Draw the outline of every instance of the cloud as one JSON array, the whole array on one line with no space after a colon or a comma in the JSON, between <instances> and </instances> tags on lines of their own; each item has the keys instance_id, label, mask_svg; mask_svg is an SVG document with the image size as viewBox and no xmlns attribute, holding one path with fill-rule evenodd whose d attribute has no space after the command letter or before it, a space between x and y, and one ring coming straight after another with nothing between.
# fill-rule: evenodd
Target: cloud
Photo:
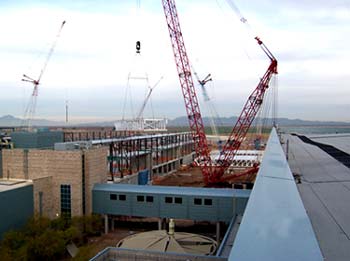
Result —
<instances>
[{"instance_id":1,"label":"cloud","mask_svg":"<svg viewBox=\"0 0 350 261\"><path fill-rule=\"evenodd\" d=\"M161 4L150 0L141 2L142 10L137 10L134 3L123 1L105 1L103 5L96 1L84 1L29 1L9 2L0 8L0 23L8 25L0 27L0 34L4 36L0 44L0 70L2 74L0 81L0 90L7 98L1 97L1 109L9 114L21 115L22 104L28 101L32 86L20 82L23 72L34 77L39 74L48 51L62 21L67 22L43 78L38 99L38 115L60 117L65 99L69 99L73 117L121 117L127 78L135 63L135 41L141 40L142 55L150 84L154 83L164 74L163 79L152 95L152 102L155 112L173 117L186 114L167 29ZM236 3L253 28L248 33L224 0L199 1L178 1L177 5L184 38L189 57L198 74L203 77L211 73L214 80L208 87L219 112L223 116L237 115L268 66L269 61L252 37L258 34L279 60L279 71L281 107L281 116L300 117L322 117L326 120L346 120L347 114L336 106L346 104L345 97L349 97L348 83L350 79L348 72L350 56L348 26L350 17L348 5L343 1L255 1L251 2L241 1ZM139 108L143 100L147 87L134 83L133 93L135 108ZM315 111L310 104L315 105L322 113ZM201 101L201 92L197 88L197 95ZM151 107L147 107L147 113L152 113Z\"/></svg>"}]
</instances>

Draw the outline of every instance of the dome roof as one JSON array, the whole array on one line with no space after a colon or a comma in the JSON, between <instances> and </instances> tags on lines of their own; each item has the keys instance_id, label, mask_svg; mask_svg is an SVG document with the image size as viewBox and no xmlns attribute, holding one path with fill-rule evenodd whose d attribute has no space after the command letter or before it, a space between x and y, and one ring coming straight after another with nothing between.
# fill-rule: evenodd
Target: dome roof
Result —
<instances>
[{"instance_id":1,"label":"dome roof","mask_svg":"<svg viewBox=\"0 0 350 261\"><path fill-rule=\"evenodd\" d=\"M190 254L211 255L216 251L217 245L216 241L208 237L200 235L182 232L176 232L172 235L170 235L164 230L159 230L155 231L152 231L135 234L127 237L118 242L117 247L123 248L147 250L165 252L187 253Z\"/></svg>"}]
</instances>

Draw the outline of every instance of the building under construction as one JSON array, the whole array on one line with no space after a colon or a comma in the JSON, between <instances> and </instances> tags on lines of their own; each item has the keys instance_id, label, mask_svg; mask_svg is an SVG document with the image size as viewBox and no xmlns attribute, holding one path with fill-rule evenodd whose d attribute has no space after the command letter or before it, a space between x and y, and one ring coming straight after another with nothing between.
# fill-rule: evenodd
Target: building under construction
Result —
<instances>
[{"instance_id":1,"label":"building under construction","mask_svg":"<svg viewBox=\"0 0 350 261\"><path fill-rule=\"evenodd\" d=\"M143 115L143 111L153 89L148 83L148 78L143 76L148 85L149 92L137 116L131 119L123 119L115 124L115 129L72 129L57 128L53 130L41 129L34 132L30 121L34 113L39 82L55 46L57 38L52 47L39 77L34 79L24 75L24 80L33 83L34 89L28 109L28 132L13 132L0 154L0 201L1 207L0 220L6 220L1 227L0 233L20 227L30 216L37 215L54 219L58 217L67 218L95 214L103 220L105 235L115 230L121 222L145 220L158 225L158 230L129 236L100 252L91 260L219 260L323 260L323 256L335 257L321 240L325 232L322 228L323 221L333 221L328 219L309 218L297 189L312 190L322 189L313 184L305 188L298 187L288 163L289 147L283 149L277 129L273 127L264 152L242 149L244 143L248 143L247 134L262 107L271 80L277 73L277 60L259 37L253 38L268 58L269 65L245 103L236 123L218 151L211 150L206 134L192 75L191 65L187 54L174 0L163 0L162 3L189 124L189 132L170 133L166 131L165 125L154 119L152 125ZM210 236L178 233L173 225L189 221L193 224L203 223L208 227L215 227L215 233ZM164 180L175 173L176 183L165 187ZM304 200L312 213L312 200L315 194ZM210 80L210 75L203 80L197 79L202 88ZM342 222L348 217L336 207ZM21 205L11 208L15 199L21 199ZM140 42L136 41L136 56L140 55ZM194 181L194 172L200 175L201 182ZM332 235L340 242L347 244L336 235ZM13 215L17 222L8 222ZM329 214L325 207L323 215ZM319 224L314 232L314 223ZM209 98L205 93L204 97L208 102ZM317 144L313 141L308 141L313 145ZM199 231L202 235L208 231ZM60 27L59 35L65 22ZM153 125L149 130L144 128ZM133 78L129 74L128 81ZM345 253L341 258L349 256ZM346 235L346 229L341 228ZM241 21L246 23L242 16Z\"/></svg>"}]
</instances>

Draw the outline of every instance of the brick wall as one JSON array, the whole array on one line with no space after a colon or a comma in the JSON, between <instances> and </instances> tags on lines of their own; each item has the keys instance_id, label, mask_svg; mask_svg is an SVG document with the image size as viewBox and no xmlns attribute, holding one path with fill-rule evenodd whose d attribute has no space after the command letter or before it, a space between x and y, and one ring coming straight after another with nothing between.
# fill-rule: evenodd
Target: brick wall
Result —
<instances>
[{"instance_id":1,"label":"brick wall","mask_svg":"<svg viewBox=\"0 0 350 261\"><path fill-rule=\"evenodd\" d=\"M52 183L52 177L42 177L44 178L40 178L33 180L33 184L34 190L33 188L34 200L34 213L37 215L41 214L40 213L40 198L39 194L42 193L42 216L50 218L55 218L55 214L53 210L54 208L54 204L52 190L53 181Z\"/></svg>"},{"instance_id":2,"label":"brick wall","mask_svg":"<svg viewBox=\"0 0 350 261\"><path fill-rule=\"evenodd\" d=\"M107 159L108 147L101 147L91 150L84 151L85 157L85 188L86 194L85 192L86 198L86 214L92 214L92 189L95 183L106 183L107 181L108 170Z\"/></svg>"},{"instance_id":3,"label":"brick wall","mask_svg":"<svg viewBox=\"0 0 350 261\"><path fill-rule=\"evenodd\" d=\"M14 149L10 150L6 149L2 151L3 161L3 177L6 178L20 179L24 179L24 150L22 149Z\"/></svg>"},{"instance_id":4,"label":"brick wall","mask_svg":"<svg viewBox=\"0 0 350 261\"><path fill-rule=\"evenodd\" d=\"M107 181L107 147L100 148L95 148L84 151L61 151L33 149L25 150L21 149L3 150L3 172L5 177L16 179L30 179L34 181L34 209L35 213L39 213L39 192L43 191L43 215L48 217L53 218L60 214L61 204L60 199L61 193L60 188L62 184L71 185L71 210L72 216L78 216L83 215L83 188L82 184L83 176L83 152L85 156L85 186L86 214L91 214L91 194L92 188L95 183L102 183Z\"/></svg>"}]
</instances>

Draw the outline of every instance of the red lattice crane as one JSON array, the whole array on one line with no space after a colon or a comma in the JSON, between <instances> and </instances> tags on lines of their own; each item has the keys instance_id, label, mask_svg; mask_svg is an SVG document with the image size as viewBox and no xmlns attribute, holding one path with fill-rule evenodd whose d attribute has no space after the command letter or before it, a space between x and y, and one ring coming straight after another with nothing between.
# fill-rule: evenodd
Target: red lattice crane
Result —
<instances>
[{"instance_id":1,"label":"red lattice crane","mask_svg":"<svg viewBox=\"0 0 350 261\"><path fill-rule=\"evenodd\" d=\"M246 102L240 115L228 139L223 147L223 149L220 153L218 160L219 166L215 171L214 178L215 178L214 182L219 181L227 168L229 167L241 144L245 138L247 133L261 106L262 105L265 93L269 86L269 83L273 75L277 73L277 60L261 40L257 37L255 37L258 43L270 60L270 64L268 68L263 76L260 80L259 83Z\"/></svg>"},{"instance_id":2,"label":"red lattice crane","mask_svg":"<svg viewBox=\"0 0 350 261\"><path fill-rule=\"evenodd\" d=\"M163 7L168 27L169 32L176 65L183 95L190 128L193 134L194 146L195 150L201 161L201 167L205 183L210 183L212 177L210 151L208 146L203 123L192 77L190 63L187 54L181 30L177 11L174 0L162 0Z\"/></svg>"},{"instance_id":3,"label":"red lattice crane","mask_svg":"<svg viewBox=\"0 0 350 261\"><path fill-rule=\"evenodd\" d=\"M204 127L194 86L188 57L186 51L179 22L179 20L174 0L162 0L163 7L168 27L177 69L184 99L190 127L193 135L195 151L199 157L200 165L204 179L205 184L216 184L228 179L223 177L224 173L231 164L254 119L262 104L265 92L268 88L269 83L273 74L277 74L277 60L259 38L255 38L262 49L269 58L271 62L267 70L254 91L249 97L229 137L222 150L216 163L212 162L204 130ZM246 172L251 174L251 171Z\"/></svg>"}]
</instances>

